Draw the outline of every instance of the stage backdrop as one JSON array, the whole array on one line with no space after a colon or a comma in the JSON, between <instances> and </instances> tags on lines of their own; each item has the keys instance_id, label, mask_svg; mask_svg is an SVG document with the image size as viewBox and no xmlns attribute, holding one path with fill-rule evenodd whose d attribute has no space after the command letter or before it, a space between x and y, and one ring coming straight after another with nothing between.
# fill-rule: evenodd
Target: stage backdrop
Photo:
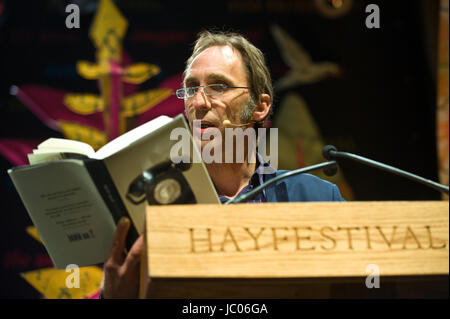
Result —
<instances>
[{"instance_id":1,"label":"stage backdrop","mask_svg":"<svg viewBox=\"0 0 450 319\"><path fill-rule=\"evenodd\" d=\"M123 0L113 2L127 24L118 27L121 43L120 61L124 67L138 63L146 63L152 75L138 83L123 83L123 99L142 92L152 101L142 106L141 113L131 116L132 122L119 119L116 134L161 114L175 115L183 110L183 103L168 94L181 85L181 75L198 31L208 29L241 32L264 52L275 84L274 113L271 124L279 129L279 168L291 169L323 161L320 151L323 145L332 144L341 150L356 153L412 172L433 180L438 180L438 162L436 137L438 24L441 5L439 1L286 0L168 1ZM87 79L77 67L79 60L97 64L102 57L94 37L89 35L100 1L6 1L0 2L1 83L0 90L0 152L1 221L0 275L1 284L0 297L13 298L68 297L64 290L42 293L32 283L43 278L52 265L41 243L33 237L32 224L6 172L8 168L22 161L24 152L49 137L78 137L102 145L109 137L103 117L95 112L81 116L75 105L68 116L66 94L72 94L76 103L76 94L90 94L100 101L113 98L114 91L99 85L99 78ZM401 178L350 162L342 162L339 175L329 180L338 184L345 198L349 200L432 200L442 198L439 193ZM80 5L80 28L67 28L65 7L72 3ZM447 172L442 178L448 182L448 117L440 126L440 135L447 146ZM365 9L372 3L378 4L379 28L366 26L376 22ZM440 65L446 66L448 82L448 34L447 30L447 53L440 56ZM448 27L448 2L443 1L444 17ZM101 274L94 269L88 274L95 277L91 282ZM439 76L445 80L445 72L440 67ZM114 18L111 23L115 26L120 21ZM443 162L445 168L445 144Z\"/></svg>"}]
</instances>

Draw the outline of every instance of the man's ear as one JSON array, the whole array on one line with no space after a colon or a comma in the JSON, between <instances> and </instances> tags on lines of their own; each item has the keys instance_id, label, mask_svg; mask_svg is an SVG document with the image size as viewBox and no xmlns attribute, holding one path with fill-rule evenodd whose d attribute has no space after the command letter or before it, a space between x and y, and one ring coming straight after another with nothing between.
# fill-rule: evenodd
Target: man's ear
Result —
<instances>
[{"instance_id":1,"label":"man's ear","mask_svg":"<svg viewBox=\"0 0 450 319\"><path fill-rule=\"evenodd\" d=\"M258 102L253 112L252 116L252 120L256 122L263 121L269 113L271 105L271 100L270 95L266 94L261 94Z\"/></svg>"}]
</instances>

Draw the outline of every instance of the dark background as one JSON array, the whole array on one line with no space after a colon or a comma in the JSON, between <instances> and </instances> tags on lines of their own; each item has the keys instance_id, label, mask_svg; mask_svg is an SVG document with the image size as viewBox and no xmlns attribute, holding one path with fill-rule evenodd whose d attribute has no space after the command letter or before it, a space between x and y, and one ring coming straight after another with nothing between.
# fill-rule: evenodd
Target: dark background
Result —
<instances>
[{"instance_id":1,"label":"dark background","mask_svg":"<svg viewBox=\"0 0 450 319\"><path fill-rule=\"evenodd\" d=\"M304 47L315 61L331 61L337 63L344 71L339 77L331 77L314 84L300 86L276 93L274 117L277 116L276 102L289 92L296 92L305 99L326 143L332 143L340 149L372 158L437 181L437 167L435 121L436 99L436 51L437 45L438 1L354 1L349 13L333 20L322 15L312 0L244 1L165 1L123 0L115 2L129 23L123 46L134 62L145 62L159 65L162 71L159 75L140 85L140 91L156 87L163 80L182 71L196 34L204 28L242 32L265 53L274 81L284 75L288 68L283 61L269 29L270 24L278 24ZM97 82L83 79L76 72L76 61L81 60L95 61L95 48L87 35L98 1L8 1L0 1L0 138L33 138L43 140L50 137L61 137L59 133L47 127L15 97L9 94L11 85L38 84L69 91L98 93ZM19 273L50 265L44 248L24 232L31 222L6 172L12 164L0 157L1 216L0 221L0 298L39 298L39 294L20 277ZM353 163L343 162L341 168L357 200L440 200L440 194L419 184ZM66 29L64 7L70 3L78 3L82 11L80 29ZM381 29L367 29L365 7L370 3L379 4L381 15Z\"/></svg>"}]
</instances>

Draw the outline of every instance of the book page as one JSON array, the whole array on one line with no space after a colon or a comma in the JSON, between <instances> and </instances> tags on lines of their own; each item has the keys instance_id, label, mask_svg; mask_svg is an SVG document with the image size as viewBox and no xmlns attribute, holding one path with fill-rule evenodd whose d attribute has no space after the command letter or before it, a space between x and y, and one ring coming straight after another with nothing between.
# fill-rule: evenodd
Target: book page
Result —
<instances>
[{"instance_id":1,"label":"book page","mask_svg":"<svg viewBox=\"0 0 450 319\"><path fill-rule=\"evenodd\" d=\"M57 269L63 269L69 264L76 264L81 267L105 262L110 248L115 227L115 223L105 203L97 190L81 160L65 160L38 165L16 168L8 171L29 214L40 235L47 250Z\"/></svg>"},{"instance_id":2,"label":"book page","mask_svg":"<svg viewBox=\"0 0 450 319\"><path fill-rule=\"evenodd\" d=\"M85 155L91 158L95 153L94 149L89 145L85 143L78 141L66 139L58 138L49 138L43 142L38 145L38 149L33 151L34 154L40 153L59 152L66 152L77 153Z\"/></svg>"},{"instance_id":3,"label":"book page","mask_svg":"<svg viewBox=\"0 0 450 319\"><path fill-rule=\"evenodd\" d=\"M103 159L121 150L135 142L139 141L140 139L168 123L173 119L167 116L160 116L154 119L127 132L113 140L108 143L99 149L92 157L98 159Z\"/></svg>"},{"instance_id":4,"label":"book page","mask_svg":"<svg viewBox=\"0 0 450 319\"><path fill-rule=\"evenodd\" d=\"M32 165L43 163L47 162L60 160L65 159L78 159L87 158L89 157L83 154L68 152L58 152L46 151L44 152L35 152L31 154L26 155L28 156L29 164Z\"/></svg>"},{"instance_id":5,"label":"book page","mask_svg":"<svg viewBox=\"0 0 450 319\"><path fill-rule=\"evenodd\" d=\"M159 116L159 117L125 133L102 147L96 152L94 150L91 146L85 143L73 140L58 138L50 138L39 144L37 149L33 149L33 154L28 154L29 165L31 165L68 158L79 158L69 154L81 154L94 159L103 159L138 141L144 136L145 136L173 120L167 116Z\"/></svg>"},{"instance_id":6,"label":"book page","mask_svg":"<svg viewBox=\"0 0 450 319\"><path fill-rule=\"evenodd\" d=\"M41 163L59 160L63 159L60 152L57 152L36 153L33 152L33 154L29 154L27 155L28 159L30 165L33 165Z\"/></svg>"}]
</instances>

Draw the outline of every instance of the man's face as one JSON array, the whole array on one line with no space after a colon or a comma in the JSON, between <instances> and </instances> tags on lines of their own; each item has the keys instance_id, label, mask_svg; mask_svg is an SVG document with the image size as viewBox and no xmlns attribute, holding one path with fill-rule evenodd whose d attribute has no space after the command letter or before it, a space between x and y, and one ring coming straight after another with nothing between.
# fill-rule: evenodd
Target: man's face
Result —
<instances>
[{"instance_id":1,"label":"man's face","mask_svg":"<svg viewBox=\"0 0 450 319\"><path fill-rule=\"evenodd\" d=\"M187 70L185 80L185 87L199 86L213 84L223 84L229 86L248 86L247 79L240 52L228 46L214 46L205 50L197 56ZM201 87L194 96L185 100L185 105L191 127L194 129L193 120L201 120L202 128L198 130L202 133L206 133L209 127L215 127L219 129L224 137L224 130L223 121L228 120L234 124L241 124L241 113L244 107L248 104L250 97L250 93L248 89L242 89L238 88L230 89L226 89L223 94L215 96L206 96ZM207 142L203 141L202 146Z\"/></svg>"}]
</instances>

